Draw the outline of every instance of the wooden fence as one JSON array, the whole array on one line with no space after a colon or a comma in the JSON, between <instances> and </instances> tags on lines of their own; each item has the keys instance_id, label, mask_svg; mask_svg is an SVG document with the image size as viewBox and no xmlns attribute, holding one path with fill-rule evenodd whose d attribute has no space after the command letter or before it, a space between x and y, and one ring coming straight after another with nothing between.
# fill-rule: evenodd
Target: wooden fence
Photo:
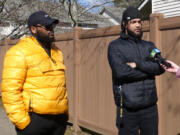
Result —
<instances>
[{"instance_id":1,"label":"wooden fence","mask_svg":"<svg viewBox=\"0 0 180 135\"><path fill-rule=\"evenodd\" d=\"M70 120L73 124L76 131L79 130L79 127L83 127L105 135L114 135L118 133L115 125L116 113L112 89L112 81L111 70L107 58L107 49L110 42L111 41L119 37L120 31L121 31L120 26L114 26L112 27L101 28L90 30L83 30L80 28L74 28L74 32L56 35L56 44L62 51L64 55L65 64L67 68L66 74L67 78L67 83L69 103L69 108ZM161 76L156 78L159 99L158 103L159 107L159 135L177 135L180 131L180 80L176 79L175 75L168 73L166 73ZM164 19L161 14L151 14L150 21L143 23L143 39L153 41L162 52L162 55L168 59L180 64L180 41L180 17L176 17ZM7 40L0 42L0 75L2 71L3 59L6 50L11 46L18 42L16 41L11 41L7 39Z\"/></svg>"}]
</instances>

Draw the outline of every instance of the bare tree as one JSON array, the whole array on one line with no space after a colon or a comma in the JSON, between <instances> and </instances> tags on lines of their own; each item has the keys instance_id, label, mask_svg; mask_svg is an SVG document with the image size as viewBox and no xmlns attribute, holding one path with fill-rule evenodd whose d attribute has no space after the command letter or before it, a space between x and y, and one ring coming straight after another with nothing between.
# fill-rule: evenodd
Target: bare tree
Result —
<instances>
[{"instance_id":1,"label":"bare tree","mask_svg":"<svg viewBox=\"0 0 180 135\"><path fill-rule=\"evenodd\" d=\"M32 13L39 10L43 10L46 11L52 15L56 16L56 12L57 13L59 9L58 9L62 3L56 3L51 0L42 2L41 0L15 0L17 1L11 0L3 0L0 4L0 16L1 20L0 24L2 28L3 25L4 27L8 25L13 27L11 28L13 28L10 33L6 34L3 38L1 35L1 39L3 39L7 37L14 38L19 38L24 35L29 33L29 31L26 24L28 16Z\"/></svg>"},{"instance_id":2,"label":"bare tree","mask_svg":"<svg viewBox=\"0 0 180 135\"><path fill-rule=\"evenodd\" d=\"M6 0L2 0L1 2L0 0L0 13L3 11Z\"/></svg>"},{"instance_id":3,"label":"bare tree","mask_svg":"<svg viewBox=\"0 0 180 135\"><path fill-rule=\"evenodd\" d=\"M9 0L3 0L1 5L1 9L0 16L1 20L0 25L5 27L6 26L12 26L13 29L12 29L10 33L7 33L7 35L3 37L0 38L4 39L6 37L10 37L14 38L14 37L18 38L22 35L23 35L27 32L25 23L26 25L25 11L22 11L26 8L24 7L29 7L28 5L28 1L26 0L15 0L17 1Z\"/></svg>"},{"instance_id":4,"label":"bare tree","mask_svg":"<svg viewBox=\"0 0 180 135\"><path fill-rule=\"evenodd\" d=\"M6 24L10 24L13 28L10 33L7 34L3 37L0 38L3 39L7 37L9 37L13 39L22 37L24 35L29 33L29 31L26 24L28 16L32 13L39 10L46 11L49 15L57 18L61 21L67 22L71 22L73 27L77 26L79 22L90 21L88 22L98 19L102 19L101 17L95 14L90 13L89 10L95 9L95 8L104 6L108 3L111 3L115 1L113 0L103 0L103 2L95 3L94 5L90 4L86 5L80 5L80 3L76 0L58 0L60 1L54 0L44 0L46 1L38 0L15 0L17 1L11 0L1 0L0 5L0 25L2 26Z\"/></svg>"},{"instance_id":5,"label":"bare tree","mask_svg":"<svg viewBox=\"0 0 180 135\"><path fill-rule=\"evenodd\" d=\"M95 8L102 7L109 3L113 3L115 1L113 0L105 0L101 2L99 0L98 3L92 4L83 5L83 6L79 4L77 0L64 0L63 2L64 6L69 7L64 9L68 9L67 12L68 10L68 15L69 15L72 21L73 25L72 25L73 27L77 26L77 22L86 21L82 18L85 18L82 16L87 16L88 13L90 15L89 11ZM91 18L92 18L91 20L98 19L96 18L100 19L101 18L96 15L90 14L92 15ZM90 17L89 20L90 21Z\"/></svg>"}]
</instances>

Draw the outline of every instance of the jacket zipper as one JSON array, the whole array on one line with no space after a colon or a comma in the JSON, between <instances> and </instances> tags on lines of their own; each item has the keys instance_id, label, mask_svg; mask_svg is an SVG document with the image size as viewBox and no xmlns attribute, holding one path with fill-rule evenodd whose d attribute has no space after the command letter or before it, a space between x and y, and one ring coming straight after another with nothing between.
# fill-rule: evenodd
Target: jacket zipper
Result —
<instances>
[{"instance_id":1,"label":"jacket zipper","mask_svg":"<svg viewBox=\"0 0 180 135\"><path fill-rule=\"evenodd\" d=\"M31 106L31 98L30 96L29 103L29 112L32 112L33 110Z\"/></svg>"},{"instance_id":2,"label":"jacket zipper","mask_svg":"<svg viewBox=\"0 0 180 135\"><path fill-rule=\"evenodd\" d=\"M50 56L51 61L56 65L56 61L51 57Z\"/></svg>"},{"instance_id":3,"label":"jacket zipper","mask_svg":"<svg viewBox=\"0 0 180 135\"><path fill-rule=\"evenodd\" d=\"M120 96L120 123L122 126L123 122L123 118L122 120L123 116L123 101L122 90L122 86L120 84L119 88Z\"/></svg>"},{"instance_id":4,"label":"jacket zipper","mask_svg":"<svg viewBox=\"0 0 180 135\"><path fill-rule=\"evenodd\" d=\"M43 47L42 47L51 60L56 66L56 61L52 58L51 51L51 49L50 49L48 54L48 51Z\"/></svg>"}]
</instances>

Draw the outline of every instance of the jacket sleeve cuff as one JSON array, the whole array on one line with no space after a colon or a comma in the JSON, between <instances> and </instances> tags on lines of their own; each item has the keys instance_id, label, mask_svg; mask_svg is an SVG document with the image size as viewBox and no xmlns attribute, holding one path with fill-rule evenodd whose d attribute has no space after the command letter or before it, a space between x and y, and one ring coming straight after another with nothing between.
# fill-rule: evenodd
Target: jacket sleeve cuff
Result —
<instances>
[{"instance_id":1,"label":"jacket sleeve cuff","mask_svg":"<svg viewBox=\"0 0 180 135\"><path fill-rule=\"evenodd\" d=\"M25 129L30 123L31 121L30 116L29 116L25 118L24 117L23 121L16 123L15 126L21 130Z\"/></svg>"},{"instance_id":2,"label":"jacket sleeve cuff","mask_svg":"<svg viewBox=\"0 0 180 135\"><path fill-rule=\"evenodd\" d=\"M141 66L141 62L139 61L134 62L136 63L136 69L141 69L140 66Z\"/></svg>"},{"instance_id":3,"label":"jacket sleeve cuff","mask_svg":"<svg viewBox=\"0 0 180 135\"><path fill-rule=\"evenodd\" d=\"M180 78L180 68L178 68L178 71L176 73L176 77L179 78Z\"/></svg>"}]
</instances>

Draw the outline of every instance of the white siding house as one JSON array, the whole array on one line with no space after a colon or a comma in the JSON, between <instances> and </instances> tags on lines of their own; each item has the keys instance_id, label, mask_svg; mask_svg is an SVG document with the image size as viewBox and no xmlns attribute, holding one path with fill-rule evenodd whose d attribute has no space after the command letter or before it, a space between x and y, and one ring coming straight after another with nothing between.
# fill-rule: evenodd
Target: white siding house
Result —
<instances>
[{"instance_id":1,"label":"white siding house","mask_svg":"<svg viewBox=\"0 0 180 135\"><path fill-rule=\"evenodd\" d=\"M0 39L4 37L5 36L9 35L12 31L14 28L14 26L10 25L8 26L0 26L0 35L1 35Z\"/></svg>"},{"instance_id":2,"label":"white siding house","mask_svg":"<svg viewBox=\"0 0 180 135\"><path fill-rule=\"evenodd\" d=\"M165 19L166 18L169 17L180 16L180 0L152 0L152 13L160 13L164 14Z\"/></svg>"}]
</instances>

